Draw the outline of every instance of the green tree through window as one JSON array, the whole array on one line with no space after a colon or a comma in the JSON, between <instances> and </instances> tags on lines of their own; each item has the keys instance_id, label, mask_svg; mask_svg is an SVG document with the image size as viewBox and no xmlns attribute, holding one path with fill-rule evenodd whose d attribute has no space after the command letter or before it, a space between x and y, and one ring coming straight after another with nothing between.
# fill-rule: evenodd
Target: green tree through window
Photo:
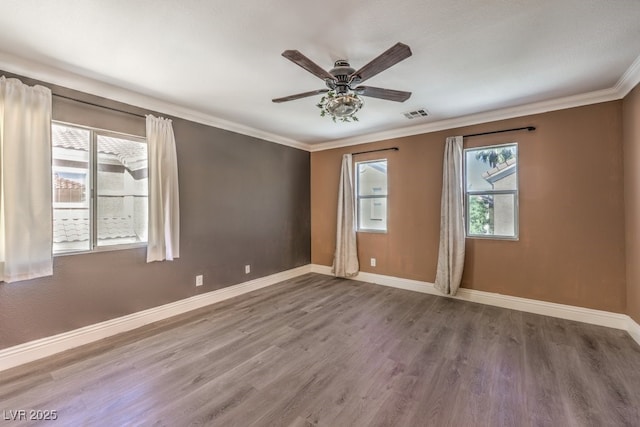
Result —
<instances>
[{"instance_id":1,"label":"green tree through window","mask_svg":"<svg viewBox=\"0 0 640 427\"><path fill-rule=\"evenodd\" d=\"M465 149L464 163L465 171L466 229L468 237L518 239L518 180L517 176L518 160L518 150L517 143Z\"/></svg>"},{"instance_id":2,"label":"green tree through window","mask_svg":"<svg viewBox=\"0 0 640 427\"><path fill-rule=\"evenodd\" d=\"M479 235L484 234L493 234L494 227L493 214L493 201L491 196L476 196L469 199L469 229L470 234L475 234Z\"/></svg>"}]
</instances>

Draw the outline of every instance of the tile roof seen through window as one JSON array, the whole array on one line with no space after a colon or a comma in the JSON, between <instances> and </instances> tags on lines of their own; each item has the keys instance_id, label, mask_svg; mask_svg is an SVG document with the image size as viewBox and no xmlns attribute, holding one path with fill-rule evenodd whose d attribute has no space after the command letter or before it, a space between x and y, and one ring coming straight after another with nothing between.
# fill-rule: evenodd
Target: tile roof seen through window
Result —
<instances>
[{"instance_id":1,"label":"tile roof seen through window","mask_svg":"<svg viewBox=\"0 0 640 427\"><path fill-rule=\"evenodd\" d=\"M59 218L54 220L53 229L53 239L54 243L89 241L89 218ZM107 217L98 219L98 240L105 240L123 238L135 238L136 236L133 225L133 221L131 218L117 217Z\"/></svg>"},{"instance_id":2,"label":"tile roof seen through window","mask_svg":"<svg viewBox=\"0 0 640 427\"><path fill-rule=\"evenodd\" d=\"M127 218L107 217L107 218L98 218L98 239L102 240L105 239L109 239L131 237L137 237L133 227L133 222L132 218Z\"/></svg>"},{"instance_id":3,"label":"tile roof seen through window","mask_svg":"<svg viewBox=\"0 0 640 427\"><path fill-rule=\"evenodd\" d=\"M70 218L68 219L54 219L53 228L53 239L54 243L89 241L89 218Z\"/></svg>"},{"instance_id":4,"label":"tile roof seen through window","mask_svg":"<svg viewBox=\"0 0 640 427\"><path fill-rule=\"evenodd\" d=\"M498 180L514 173L515 172L516 158L511 158L504 162L498 163L495 167L488 170L482 174L482 177L489 182L493 183Z\"/></svg>"},{"instance_id":5,"label":"tile roof seen through window","mask_svg":"<svg viewBox=\"0 0 640 427\"><path fill-rule=\"evenodd\" d=\"M146 144L140 142L108 136L102 135L98 135L98 152L113 155L126 167L130 170L135 170L146 168L147 153ZM53 147L84 151L89 151L90 131L83 129L53 124L52 129L52 143Z\"/></svg>"}]
</instances>

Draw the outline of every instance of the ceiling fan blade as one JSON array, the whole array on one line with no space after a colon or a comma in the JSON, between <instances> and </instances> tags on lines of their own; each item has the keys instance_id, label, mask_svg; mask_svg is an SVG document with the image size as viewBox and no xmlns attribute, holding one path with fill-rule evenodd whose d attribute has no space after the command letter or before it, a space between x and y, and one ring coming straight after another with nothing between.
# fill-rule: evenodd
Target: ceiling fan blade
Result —
<instances>
[{"instance_id":1,"label":"ceiling fan blade","mask_svg":"<svg viewBox=\"0 0 640 427\"><path fill-rule=\"evenodd\" d=\"M272 102L277 103L279 103L298 99L315 95L325 93L329 91L329 89L318 89L320 90L311 91L292 95L280 98L273 99Z\"/></svg>"},{"instance_id":2,"label":"ceiling fan blade","mask_svg":"<svg viewBox=\"0 0 640 427\"><path fill-rule=\"evenodd\" d=\"M323 80L329 79L334 80L334 76L329 73L297 50L287 50L282 53L282 56L288 59L311 73Z\"/></svg>"},{"instance_id":3,"label":"ceiling fan blade","mask_svg":"<svg viewBox=\"0 0 640 427\"><path fill-rule=\"evenodd\" d=\"M387 100L399 102L404 102L411 96L411 92L409 92L394 90L381 88L366 86L358 86L353 90L359 95L371 97Z\"/></svg>"},{"instance_id":4,"label":"ceiling fan blade","mask_svg":"<svg viewBox=\"0 0 640 427\"><path fill-rule=\"evenodd\" d=\"M402 43L398 43L393 46L352 74L352 76L357 76L358 80L354 81L357 83L361 83L396 64L412 55L412 53L408 45Z\"/></svg>"}]
</instances>

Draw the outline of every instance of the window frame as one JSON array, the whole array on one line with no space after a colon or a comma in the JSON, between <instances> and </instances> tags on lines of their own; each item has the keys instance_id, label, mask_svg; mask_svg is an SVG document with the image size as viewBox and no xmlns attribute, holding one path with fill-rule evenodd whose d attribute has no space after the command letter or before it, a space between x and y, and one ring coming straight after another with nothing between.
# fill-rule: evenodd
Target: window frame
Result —
<instances>
[{"instance_id":1,"label":"window frame","mask_svg":"<svg viewBox=\"0 0 640 427\"><path fill-rule=\"evenodd\" d=\"M356 227L356 232L380 234L384 234L388 233L389 215L389 202L388 204L389 196L388 163L388 158L380 158L378 159L366 160L354 162L355 188L355 205ZM359 171L358 167L362 164L373 163L377 163L380 162L385 162L387 166L387 171L385 173L387 192L383 195L374 195L360 196L359 187L360 189ZM360 199L378 199L383 197L386 201L385 212L384 230L380 229L362 228L360 222Z\"/></svg>"},{"instance_id":2,"label":"window frame","mask_svg":"<svg viewBox=\"0 0 640 427\"><path fill-rule=\"evenodd\" d=\"M52 120L52 125L56 125L84 130L89 132L88 162L88 171L87 173L89 186L88 190L89 204L89 249L84 249L55 252L52 244L52 253L53 257L104 252L139 248L148 246L148 239L145 241L98 246L98 196L97 188L99 167L98 166L98 154L97 145L99 136L111 137L125 139L141 143L148 144L147 140L145 137L89 126L66 122L58 120ZM54 157L52 152L52 177L54 172ZM57 203L54 202L52 197L52 210L56 208ZM147 199L149 196L149 189L147 184ZM148 212L147 214L147 229L148 227ZM70 167L62 166L64 168L73 169Z\"/></svg>"},{"instance_id":3,"label":"window frame","mask_svg":"<svg viewBox=\"0 0 640 427\"><path fill-rule=\"evenodd\" d=\"M463 151L463 181L464 201L465 223L465 238L472 239L504 240L515 241L519 241L519 190L520 186L519 173L519 161L520 153L518 141L513 142L464 148ZM467 173L467 152L497 149L516 146L515 181L515 190L468 190ZM470 234L469 198L476 195L513 195L514 203L513 207L514 211L514 235L506 235Z\"/></svg>"}]
</instances>

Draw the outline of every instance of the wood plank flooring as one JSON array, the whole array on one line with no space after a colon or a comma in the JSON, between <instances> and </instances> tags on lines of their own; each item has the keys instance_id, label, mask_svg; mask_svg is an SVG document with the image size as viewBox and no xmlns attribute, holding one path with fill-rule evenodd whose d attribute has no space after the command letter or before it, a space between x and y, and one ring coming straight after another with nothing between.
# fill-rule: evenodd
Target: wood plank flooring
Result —
<instances>
[{"instance_id":1,"label":"wood plank flooring","mask_svg":"<svg viewBox=\"0 0 640 427\"><path fill-rule=\"evenodd\" d=\"M0 373L0 425L124 426L131 425L185 426L190 425L243 426L640 426L640 348L626 332L359 282L310 274L34 363ZM39 422L14 420L19 410L57 410L57 420Z\"/></svg>"}]
</instances>

